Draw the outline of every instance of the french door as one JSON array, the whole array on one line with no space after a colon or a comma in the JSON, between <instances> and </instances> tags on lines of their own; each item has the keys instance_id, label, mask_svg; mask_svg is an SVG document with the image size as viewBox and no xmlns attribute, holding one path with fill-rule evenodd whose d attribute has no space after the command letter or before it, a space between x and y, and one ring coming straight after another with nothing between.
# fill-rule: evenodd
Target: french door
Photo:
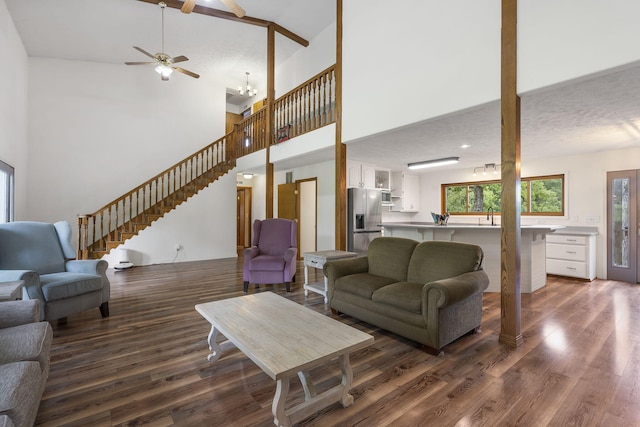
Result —
<instances>
[{"instance_id":1,"label":"french door","mask_svg":"<svg viewBox=\"0 0 640 427\"><path fill-rule=\"evenodd\" d=\"M640 273L638 267L640 263L640 256L638 249L640 238L640 226L639 222L640 200L638 196L640 174L640 170L627 170L625 171L607 172L607 279L635 283L640 283Z\"/></svg>"}]
</instances>

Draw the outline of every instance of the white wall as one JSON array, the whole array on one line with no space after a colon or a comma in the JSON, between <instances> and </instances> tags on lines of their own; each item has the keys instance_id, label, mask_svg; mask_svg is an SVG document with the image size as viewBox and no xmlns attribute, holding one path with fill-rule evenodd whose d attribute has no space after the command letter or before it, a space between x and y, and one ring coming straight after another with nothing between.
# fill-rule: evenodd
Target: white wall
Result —
<instances>
[{"instance_id":1,"label":"white wall","mask_svg":"<svg viewBox=\"0 0 640 427\"><path fill-rule=\"evenodd\" d=\"M0 0L0 55L3 59L3 65L0 70L0 160L15 168L15 218L20 219L26 215L27 200L25 196L27 192L27 146L28 138L27 115L28 77L28 58L25 50L6 7L4 0Z\"/></svg>"},{"instance_id":2,"label":"white wall","mask_svg":"<svg viewBox=\"0 0 640 427\"><path fill-rule=\"evenodd\" d=\"M344 2L343 70L343 141L348 141L499 99L500 93L500 2L465 0L452 2L435 0L415 1L402 0L394 2L391 9L387 1L351 0Z\"/></svg>"},{"instance_id":3,"label":"white wall","mask_svg":"<svg viewBox=\"0 0 640 427\"><path fill-rule=\"evenodd\" d=\"M275 81L276 97L279 97L323 70L334 64L336 60L335 50L336 46L336 26L334 22L313 39L309 41L309 47L302 48L281 64L277 64L275 72ZM279 40L284 37L279 35L276 41L276 51L279 42L286 42L286 40Z\"/></svg>"},{"instance_id":4,"label":"white wall","mask_svg":"<svg viewBox=\"0 0 640 427\"><path fill-rule=\"evenodd\" d=\"M522 216L521 225L545 224L552 225L598 227L599 233L597 237L597 277L606 278L606 172L633 169L640 169L640 147L626 150L604 152L567 157L546 159L541 161L522 161L521 177L565 174L565 186L567 211L565 217L550 217ZM421 208L418 214L383 212L383 221L403 221L432 222L430 211L441 213L441 184L446 183L471 182L482 180L482 177L473 178L471 170L465 169L431 171L420 175L421 197ZM486 223L486 216L452 216L449 221L461 223L477 223L478 219ZM585 221L587 216L597 216L599 220L596 224ZM496 222L500 224L500 216L495 216Z\"/></svg>"},{"instance_id":5,"label":"white wall","mask_svg":"<svg viewBox=\"0 0 640 427\"><path fill-rule=\"evenodd\" d=\"M637 61L640 57L637 42L640 38L640 27L637 22L637 18L640 14L640 2L633 0L562 0L519 0L518 5L518 91L521 93L589 75Z\"/></svg>"},{"instance_id":6,"label":"white wall","mask_svg":"<svg viewBox=\"0 0 640 427\"><path fill-rule=\"evenodd\" d=\"M343 84L343 140L346 142L500 99L500 47L501 7L499 1L460 0L455 2L432 0L418 2L406 0L394 2L393 10L404 10L410 13L390 13L388 2L364 0L351 0L344 3ZM562 0L520 0L518 15L518 91L522 93L637 62L640 58L640 50L636 47L640 34L637 18L640 14L640 2L629 0Z\"/></svg>"},{"instance_id":7,"label":"white wall","mask_svg":"<svg viewBox=\"0 0 640 427\"><path fill-rule=\"evenodd\" d=\"M197 80L181 75L173 75L168 82L162 82L152 68L40 58L29 58L29 155L27 199L27 211L23 219L47 221L66 220L75 225L77 215L91 213L208 144L224 133L225 87L212 78L204 76ZM174 217L186 220L180 225L168 218L140 234L134 242L126 243L124 247L135 247L140 263L148 264L169 262L176 242L184 245L184 251L177 259L182 261L202 259L214 254L218 257L235 256L235 204L219 202L235 200L235 175L215 183L215 188L200 193L179 208ZM175 226L168 232L160 223ZM208 248L217 245L219 249Z\"/></svg>"}]
</instances>

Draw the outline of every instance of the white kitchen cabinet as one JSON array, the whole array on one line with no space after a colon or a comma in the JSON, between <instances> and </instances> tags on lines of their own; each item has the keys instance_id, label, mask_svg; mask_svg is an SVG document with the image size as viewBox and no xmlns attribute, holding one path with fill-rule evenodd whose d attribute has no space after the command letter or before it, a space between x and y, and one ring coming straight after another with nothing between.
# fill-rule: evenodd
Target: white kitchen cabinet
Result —
<instances>
[{"instance_id":1,"label":"white kitchen cabinet","mask_svg":"<svg viewBox=\"0 0 640 427\"><path fill-rule=\"evenodd\" d=\"M347 187L351 188L355 187L360 188L365 188L390 189L390 170L378 167L372 164L349 160L347 163Z\"/></svg>"},{"instance_id":2,"label":"white kitchen cabinet","mask_svg":"<svg viewBox=\"0 0 640 427\"><path fill-rule=\"evenodd\" d=\"M420 207L420 176L403 172L392 172L392 182L391 195L394 206L390 207L390 211L405 212L418 212Z\"/></svg>"},{"instance_id":3,"label":"white kitchen cabinet","mask_svg":"<svg viewBox=\"0 0 640 427\"><path fill-rule=\"evenodd\" d=\"M567 227L546 236L546 269L548 274L553 274L592 280L596 278L596 242L597 228L593 227Z\"/></svg>"}]
</instances>

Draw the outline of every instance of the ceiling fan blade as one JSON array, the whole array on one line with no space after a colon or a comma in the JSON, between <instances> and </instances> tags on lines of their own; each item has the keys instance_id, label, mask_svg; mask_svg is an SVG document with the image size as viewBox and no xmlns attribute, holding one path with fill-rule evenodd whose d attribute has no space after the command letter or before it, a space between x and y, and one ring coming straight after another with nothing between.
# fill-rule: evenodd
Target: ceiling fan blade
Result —
<instances>
[{"instance_id":1,"label":"ceiling fan blade","mask_svg":"<svg viewBox=\"0 0 640 427\"><path fill-rule=\"evenodd\" d=\"M154 64L157 62L125 62L126 65L143 65Z\"/></svg>"},{"instance_id":2,"label":"ceiling fan blade","mask_svg":"<svg viewBox=\"0 0 640 427\"><path fill-rule=\"evenodd\" d=\"M222 0L220 1L228 7L236 16L240 18L244 17L246 13L244 9L237 4L235 0Z\"/></svg>"},{"instance_id":3,"label":"ceiling fan blade","mask_svg":"<svg viewBox=\"0 0 640 427\"><path fill-rule=\"evenodd\" d=\"M171 58L171 62L174 63L176 63L188 61L188 59L186 56L182 55L178 56L173 58Z\"/></svg>"},{"instance_id":4,"label":"ceiling fan blade","mask_svg":"<svg viewBox=\"0 0 640 427\"><path fill-rule=\"evenodd\" d=\"M197 79L197 78L201 77L199 75L188 70L184 69L180 67L171 67L177 71L192 77Z\"/></svg>"},{"instance_id":5,"label":"ceiling fan blade","mask_svg":"<svg viewBox=\"0 0 640 427\"><path fill-rule=\"evenodd\" d=\"M195 6L196 2L195 0L185 0L182 7L181 6L181 11L186 14L191 13L193 10Z\"/></svg>"},{"instance_id":6,"label":"ceiling fan blade","mask_svg":"<svg viewBox=\"0 0 640 427\"><path fill-rule=\"evenodd\" d=\"M155 60L156 58L155 56L149 53L143 49L139 47L135 46L133 46L133 48L139 51L145 55Z\"/></svg>"}]
</instances>

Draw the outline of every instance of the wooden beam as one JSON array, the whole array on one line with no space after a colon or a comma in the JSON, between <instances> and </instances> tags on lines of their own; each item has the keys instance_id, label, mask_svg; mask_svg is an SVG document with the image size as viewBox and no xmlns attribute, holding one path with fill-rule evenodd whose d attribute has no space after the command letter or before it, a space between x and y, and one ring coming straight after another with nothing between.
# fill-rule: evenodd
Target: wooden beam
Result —
<instances>
[{"instance_id":1,"label":"wooden beam","mask_svg":"<svg viewBox=\"0 0 640 427\"><path fill-rule=\"evenodd\" d=\"M309 44L307 40L273 22L244 15L243 19L238 17L233 13L200 5L196 5L194 8L192 13L196 13L214 17L266 28L270 25L273 25L276 31L282 35L307 48ZM182 7L184 1L176 0L163 0L167 5L167 7L178 9ZM158 0L137 0L148 3L158 4Z\"/></svg>"},{"instance_id":2,"label":"wooden beam","mask_svg":"<svg viewBox=\"0 0 640 427\"><path fill-rule=\"evenodd\" d=\"M524 341L521 334L520 239L520 197L521 193L520 182L520 99L517 92L517 0L502 0L501 80L501 164L502 186L501 231L501 330L499 342L512 347L518 347Z\"/></svg>"},{"instance_id":3,"label":"wooden beam","mask_svg":"<svg viewBox=\"0 0 640 427\"><path fill-rule=\"evenodd\" d=\"M346 250L346 146L342 142L342 48L343 0L336 0L337 5L336 22L337 29L336 38L336 60L335 71L336 87L335 116L335 219L335 248L338 250Z\"/></svg>"},{"instance_id":4,"label":"wooden beam","mask_svg":"<svg viewBox=\"0 0 640 427\"><path fill-rule=\"evenodd\" d=\"M275 138L274 125L275 83L275 25L269 25L267 28L267 94L266 117L265 129L266 137L266 210L265 218L274 218L274 165L270 161L270 150Z\"/></svg>"}]
</instances>

